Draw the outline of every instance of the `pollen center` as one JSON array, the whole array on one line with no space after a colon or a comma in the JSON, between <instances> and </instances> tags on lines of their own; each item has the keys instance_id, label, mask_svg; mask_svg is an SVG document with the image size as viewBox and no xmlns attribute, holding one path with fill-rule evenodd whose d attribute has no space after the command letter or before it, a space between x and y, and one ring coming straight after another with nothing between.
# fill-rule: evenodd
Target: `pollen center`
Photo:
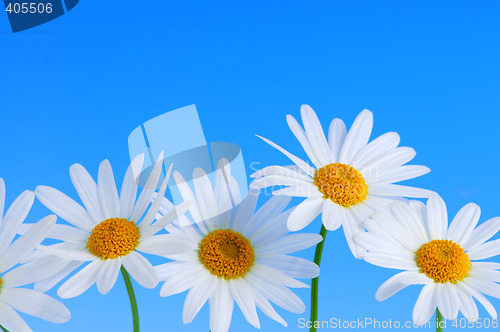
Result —
<instances>
[{"instance_id":1,"label":"pollen center","mask_svg":"<svg viewBox=\"0 0 500 332\"><path fill-rule=\"evenodd\" d=\"M201 241L199 248L199 252L198 256L200 261L211 274L227 279L235 279L243 276L248 272L255 261L254 250L249 240L237 232L227 229L222 230L215 230L206 235Z\"/></svg>"},{"instance_id":2,"label":"pollen center","mask_svg":"<svg viewBox=\"0 0 500 332\"><path fill-rule=\"evenodd\" d=\"M460 245L450 240L433 240L422 245L415 253L415 258L417 265L420 269L420 272L425 274L436 282L443 283L449 282L454 283L461 281L468 276L471 266L471 262L468 256Z\"/></svg>"},{"instance_id":3,"label":"pollen center","mask_svg":"<svg viewBox=\"0 0 500 332\"><path fill-rule=\"evenodd\" d=\"M354 167L340 163L331 163L316 170L313 179L315 184L323 195L323 199L329 199L333 202L346 208L363 202L367 196L368 188L362 175Z\"/></svg>"},{"instance_id":4,"label":"pollen center","mask_svg":"<svg viewBox=\"0 0 500 332\"><path fill-rule=\"evenodd\" d=\"M92 254L105 260L117 258L117 257L126 255L135 249L138 243L140 236L139 230L135 223L126 219L120 218L110 218L101 222L93 229L86 246Z\"/></svg>"}]
</instances>

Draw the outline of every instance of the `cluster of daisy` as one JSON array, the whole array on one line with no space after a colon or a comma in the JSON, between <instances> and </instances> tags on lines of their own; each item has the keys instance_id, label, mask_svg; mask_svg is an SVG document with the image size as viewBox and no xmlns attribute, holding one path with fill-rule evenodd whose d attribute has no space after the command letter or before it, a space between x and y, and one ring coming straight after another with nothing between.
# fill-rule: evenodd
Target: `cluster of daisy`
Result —
<instances>
[{"instance_id":1,"label":"cluster of daisy","mask_svg":"<svg viewBox=\"0 0 500 332\"><path fill-rule=\"evenodd\" d=\"M342 227L348 244L354 256L374 265L404 271L395 275L380 286L376 294L377 300L384 300L411 284L424 285L413 310L413 321L417 324L428 322L436 309L447 319L455 319L460 311L469 320L478 320L478 311L474 299L483 305L493 319L497 319L497 313L484 294L500 299L500 263L478 261L500 255L500 240L487 241L500 230L500 218L493 218L476 227L480 216L480 207L472 203L465 205L457 214L449 226L446 205L437 194L427 190L394 184L394 183L423 175L430 171L426 166L406 165L417 153L410 147L398 147L400 139L396 132L388 132L369 142L373 124L373 117L371 111L365 110L358 115L349 131L342 120L334 119L330 124L327 140L316 114L308 105L302 105L301 114L304 129L291 115L287 116L288 125L302 146L313 166L269 140L261 137L266 142L286 155L296 165L290 166L269 166L253 174L255 180L250 186L257 188L276 186L286 187L272 191L274 195L302 197L307 198L295 208L288 219L287 225L290 230L301 230L321 213L324 232ZM418 200L406 198L428 198L427 205Z\"/></svg>"},{"instance_id":2,"label":"cluster of daisy","mask_svg":"<svg viewBox=\"0 0 500 332\"><path fill-rule=\"evenodd\" d=\"M459 311L468 319L478 319L475 298L496 319L496 311L483 294L500 298L500 263L478 261L500 254L500 240L486 242L500 230L500 218L493 218L476 227L480 214L479 206L471 203L461 209L448 227L446 205L438 195L428 190L393 184L430 172L426 166L406 165L415 155L415 150L400 146L398 133L387 133L369 142L373 121L372 113L366 110L360 113L348 132L342 119L331 121L327 139L316 115L310 107L302 106L303 129L292 116L287 116L288 125L304 149L313 166L266 139L262 139L285 154L296 165L288 166L269 166L253 174L254 179L244 200L226 159L219 161L213 180L199 167L192 172L192 188L181 174L169 167L164 175L163 154L159 156L144 186L139 188L138 179L143 167L144 155L135 156L126 172L119 193L110 163L106 160L99 165L97 183L81 164L70 166L71 180L83 205L56 189L46 186L23 192L3 215L5 184L0 178L0 324L3 331L32 331L15 310L57 323L70 320L69 310L60 302L44 293L59 284L56 295L64 299L78 296L95 284L102 295L113 289L120 271L125 281L133 309L134 331L139 331L137 311L130 276L142 287L154 288L161 282L160 297L187 291L183 312L183 323L190 323L208 300L210 311L210 331L228 332L235 301L250 325L260 328L257 309L272 319L286 326L285 320L277 313L272 304L294 313L305 312L305 304L290 288L310 287L299 279L318 279L320 260L310 261L290 254L317 245L316 256L321 257L322 244L327 231L343 228L347 242L354 256L372 264L388 268L403 270L382 284L375 295L378 300L384 300L410 284L424 284L413 311L413 320L417 323L427 322L437 308L447 320L457 317ZM35 197L54 213L35 223L24 223ZM176 206L165 197L171 173L184 202ZM310 223L320 214L323 225L320 234L296 233ZM257 209L260 188L279 186L262 206ZM169 261L155 267L144 254L161 256ZM291 197L306 197L298 206L289 207ZM427 198L427 204L407 198ZM41 244L45 238L50 239L50 244ZM66 222L56 222L57 216ZM20 287L32 284L32 288Z\"/></svg>"}]
</instances>

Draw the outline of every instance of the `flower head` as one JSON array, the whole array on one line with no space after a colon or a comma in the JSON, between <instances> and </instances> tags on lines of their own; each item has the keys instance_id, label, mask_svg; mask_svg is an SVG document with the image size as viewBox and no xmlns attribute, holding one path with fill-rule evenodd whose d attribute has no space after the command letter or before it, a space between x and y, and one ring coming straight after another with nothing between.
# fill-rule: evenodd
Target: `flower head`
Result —
<instances>
[{"instance_id":1,"label":"flower head","mask_svg":"<svg viewBox=\"0 0 500 332\"><path fill-rule=\"evenodd\" d=\"M255 212L259 192L252 189L241 203L240 194L237 186L230 175L229 164L217 170L214 188L202 169L196 169L194 176L194 193L179 173L174 173L177 185L184 199L191 199L192 203L189 212L196 224L181 226L178 221L167 226L168 231L176 242L186 248L182 253L171 253L165 256L173 261L157 267L160 279L165 281L161 288L160 295L167 296L189 290L184 304L183 317L184 324L191 322L208 299L210 308L210 330L214 332L228 332L235 300L249 323L258 328L260 324L256 309L258 308L268 316L286 326L286 323L273 308L271 302L293 313L301 313L306 309L304 304L288 287L308 287L294 278L312 278L318 276L319 270L317 265L307 260L289 255L289 254L312 246L322 240L321 236L316 234L287 234L286 221L293 209L284 211L290 200L286 197L273 197Z\"/></svg>"},{"instance_id":2,"label":"flower head","mask_svg":"<svg viewBox=\"0 0 500 332\"><path fill-rule=\"evenodd\" d=\"M272 192L276 195L307 197L290 215L287 225L290 230L295 231L302 229L321 213L323 224L327 230L335 230L342 225L351 251L359 259L363 253L353 242L353 235L364 230L363 223L372 212L386 209L395 197L428 197L430 192L422 189L393 184L400 181L414 178L429 172L428 167L415 165L403 165L415 157L415 151L408 147L398 147L400 139L396 132L388 132L368 143L374 121L372 113L366 109L359 114L348 132L343 121L337 118L331 122L327 140L315 112L307 105L302 105L301 112L304 130L292 116L287 115L287 122L294 135L299 141L314 167L267 139L260 137L266 142L283 153L293 161L295 166L270 166L251 174L255 179L250 187L263 188L273 186L287 186Z\"/></svg>"},{"instance_id":3,"label":"flower head","mask_svg":"<svg viewBox=\"0 0 500 332\"><path fill-rule=\"evenodd\" d=\"M32 251L39 245L56 222L56 216L51 215L44 218L32 226L30 230L12 242L19 227L23 222L29 212L34 200L34 193L27 190L18 196L3 217L5 197L5 185L3 179L0 179L0 325L11 331L28 332L32 331L26 323L15 310L52 322L57 323L67 322L70 318L70 312L64 305L55 299L39 291L20 287L40 280L50 275L52 266L46 266L34 263L17 266L21 259Z\"/></svg>"},{"instance_id":4,"label":"flower head","mask_svg":"<svg viewBox=\"0 0 500 332\"><path fill-rule=\"evenodd\" d=\"M427 322L437 307L445 318L451 320L456 318L459 311L469 320L478 320L478 311L474 299L483 305L491 316L496 319L498 314L483 294L500 298L500 285L496 283L500 280L500 264L495 262L483 262L477 261L495 256L500 254L500 240L487 241L500 230L500 218L493 218L476 227L480 216L480 207L472 203L465 205L457 214L449 226L446 205L438 195L432 195L426 206L419 201L401 202L393 202L390 207L393 215L376 212L367 225L367 232L356 235L356 242L368 251L364 258L369 263L383 267L404 270L390 278L380 286L375 297L380 301L388 298L407 286L414 284L424 285L413 311L413 321L419 324Z\"/></svg>"},{"instance_id":5,"label":"flower head","mask_svg":"<svg viewBox=\"0 0 500 332\"><path fill-rule=\"evenodd\" d=\"M70 225L56 224L49 236L64 242L42 247L39 256L49 264L61 264L60 268L54 270L53 276L35 284L38 289L49 289L85 262L90 262L58 288L58 295L64 298L75 297L88 289L95 282L100 293L106 294L114 285L122 265L139 284L147 288L154 288L158 282L158 275L151 264L139 251L151 254L162 254L162 245L168 246L168 238L164 235L154 235L186 210L186 204L173 209L159 220L153 223L161 204L161 199L165 192L171 169L169 169L155 200L149 205L161 175L163 156L159 157L142 191L136 201L138 187L136 177L142 171L143 155L139 155L131 163L124 178L119 196L110 163L106 160L100 164L97 184L80 163L70 167L71 179L83 203L85 208L58 190L45 186L38 186L35 191L37 198L52 211L67 221Z\"/></svg>"}]
</instances>

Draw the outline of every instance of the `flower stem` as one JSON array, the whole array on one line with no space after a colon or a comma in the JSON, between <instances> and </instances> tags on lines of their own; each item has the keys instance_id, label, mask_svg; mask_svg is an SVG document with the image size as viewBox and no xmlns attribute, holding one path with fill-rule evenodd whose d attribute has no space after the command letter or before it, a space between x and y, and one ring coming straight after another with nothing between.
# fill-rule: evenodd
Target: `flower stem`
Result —
<instances>
[{"instance_id":1,"label":"flower stem","mask_svg":"<svg viewBox=\"0 0 500 332\"><path fill-rule=\"evenodd\" d=\"M120 269L127 289L131 306L133 321L133 331L135 332L139 332L139 318L136 299L129 274L126 270L122 265Z\"/></svg>"},{"instance_id":2,"label":"flower stem","mask_svg":"<svg viewBox=\"0 0 500 332\"><path fill-rule=\"evenodd\" d=\"M0 328L1 328L3 332L10 332L8 330L1 325L0 324Z\"/></svg>"},{"instance_id":3,"label":"flower stem","mask_svg":"<svg viewBox=\"0 0 500 332\"><path fill-rule=\"evenodd\" d=\"M443 330L443 328L441 322L443 321L443 317L438 308L436 308L436 332L442 332Z\"/></svg>"},{"instance_id":4,"label":"flower stem","mask_svg":"<svg viewBox=\"0 0 500 332\"><path fill-rule=\"evenodd\" d=\"M311 288L311 314L310 319L311 325L310 332L314 332L317 330L315 326L315 322L317 321L318 313L318 294L319 280L319 276L312 279ZM320 233L321 237L322 235L323 240L317 244L315 254L314 261L319 267L320 265L321 259L324 245L327 233L327 229L322 225Z\"/></svg>"}]
</instances>

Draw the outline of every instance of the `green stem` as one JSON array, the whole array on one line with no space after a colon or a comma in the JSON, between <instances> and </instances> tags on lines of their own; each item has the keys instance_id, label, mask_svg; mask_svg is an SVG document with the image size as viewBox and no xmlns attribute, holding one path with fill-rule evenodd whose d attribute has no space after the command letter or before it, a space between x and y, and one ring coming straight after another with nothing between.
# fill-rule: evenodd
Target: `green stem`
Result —
<instances>
[{"instance_id":1,"label":"green stem","mask_svg":"<svg viewBox=\"0 0 500 332\"><path fill-rule=\"evenodd\" d=\"M438 308L436 308L436 332L442 332L443 330L443 328L441 322L443 321L443 317Z\"/></svg>"},{"instance_id":2,"label":"green stem","mask_svg":"<svg viewBox=\"0 0 500 332\"><path fill-rule=\"evenodd\" d=\"M6 332L10 332L8 330L1 325L0 324L0 329L1 327L2 331Z\"/></svg>"},{"instance_id":3,"label":"green stem","mask_svg":"<svg viewBox=\"0 0 500 332\"><path fill-rule=\"evenodd\" d=\"M317 330L315 326L315 322L317 321L318 313L318 294L319 280L319 276L312 279L311 290L311 314L310 318L311 324L310 332L314 332ZM317 244L315 254L314 261L319 267L320 265L321 259L324 245L327 233L327 229L322 225L320 233L321 237L322 235L323 240Z\"/></svg>"},{"instance_id":4,"label":"green stem","mask_svg":"<svg viewBox=\"0 0 500 332\"><path fill-rule=\"evenodd\" d=\"M133 331L135 332L139 332L139 318L136 299L135 296L132 285L129 273L126 270L122 265L120 269L127 289L131 306L133 321Z\"/></svg>"}]
</instances>

